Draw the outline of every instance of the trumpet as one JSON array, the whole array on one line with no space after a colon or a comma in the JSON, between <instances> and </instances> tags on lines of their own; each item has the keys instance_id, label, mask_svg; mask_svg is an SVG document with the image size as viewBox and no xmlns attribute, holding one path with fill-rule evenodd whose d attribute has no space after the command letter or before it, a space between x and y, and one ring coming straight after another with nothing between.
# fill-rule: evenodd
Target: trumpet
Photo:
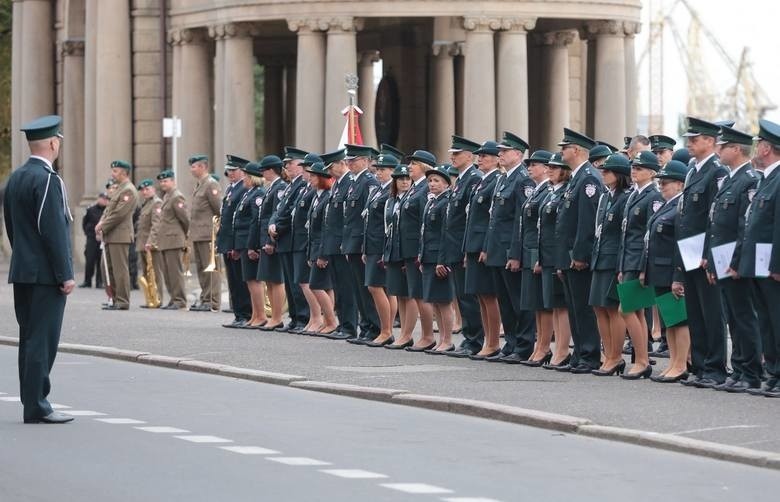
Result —
<instances>
[{"instance_id":1,"label":"trumpet","mask_svg":"<svg viewBox=\"0 0 780 502\"><path fill-rule=\"evenodd\" d=\"M156 277L154 269L152 252L150 250L146 250L146 269L144 275L143 275L137 279L144 293L147 308L159 308L161 303L157 287Z\"/></svg>"},{"instance_id":2,"label":"trumpet","mask_svg":"<svg viewBox=\"0 0 780 502\"><path fill-rule=\"evenodd\" d=\"M213 272L217 271L216 254L216 236L217 230L220 224L220 216L213 216L212 232L211 236L210 249L210 257L208 266L202 272Z\"/></svg>"}]
</instances>

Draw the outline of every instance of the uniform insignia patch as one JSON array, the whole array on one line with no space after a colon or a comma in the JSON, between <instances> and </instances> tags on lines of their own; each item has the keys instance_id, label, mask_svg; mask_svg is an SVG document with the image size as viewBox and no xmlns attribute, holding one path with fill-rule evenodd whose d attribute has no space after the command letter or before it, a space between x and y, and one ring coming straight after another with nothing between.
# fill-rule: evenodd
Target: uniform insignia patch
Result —
<instances>
[{"instance_id":1,"label":"uniform insignia patch","mask_svg":"<svg viewBox=\"0 0 780 502\"><path fill-rule=\"evenodd\" d=\"M161 207L157 207L159 208L156 208L156 211L158 214L162 212L162 208Z\"/></svg>"},{"instance_id":2,"label":"uniform insignia patch","mask_svg":"<svg viewBox=\"0 0 780 502\"><path fill-rule=\"evenodd\" d=\"M218 190L216 189L212 189L212 195L216 195L218 194Z\"/></svg>"},{"instance_id":3,"label":"uniform insignia patch","mask_svg":"<svg viewBox=\"0 0 780 502\"><path fill-rule=\"evenodd\" d=\"M179 202L177 205L177 207L181 209L184 208L184 204L183 202Z\"/></svg>"},{"instance_id":4,"label":"uniform insignia patch","mask_svg":"<svg viewBox=\"0 0 780 502\"><path fill-rule=\"evenodd\" d=\"M436 198L435 194L429 192L427 195L427 199L428 201L432 200Z\"/></svg>"},{"instance_id":5,"label":"uniform insignia patch","mask_svg":"<svg viewBox=\"0 0 780 502\"><path fill-rule=\"evenodd\" d=\"M123 197L123 201L126 202L130 200L130 196L128 195L124 195Z\"/></svg>"},{"instance_id":6,"label":"uniform insignia patch","mask_svg":"<svg viewBox=\"0 0 780 502\"><path fill-rule=\"evenodd\" d=\"M255 200L255 202L258 207L262 205L262 197L257 197Z\"/></svg>"},{"instance_id":7,"label":"uniform insignia patch","mask_svg":"<svg viewBox=\"0 0 780 502\"><path fill-rule=\"evenodd\" d=\"M534 187L528 186L526 186L524 190L524 193L526 198L530 197L533 193L534 191Z\"/></svg>"},{"instance_id":8,"label":"uniform insignia patch","mask_svg":"<svg viewBox=\"0 0 780 502\"><path fill-rule=\"evenodd\" d=\"M652 209L654 213L656 212L662 207L663 203L662 201L658 200L653 202Z\"/></svg>"},{"instance_id":9,"label":"uniform insignia patch","mask_svg":"<svg viewBox=\"0 0 780 502\"><path fill-rule=\"evenodd\" d=\"M281 200L282 196L283 196L283 192L281 191L277 191L277 198Z\"/></svg>"},{"instance_id":10,"label":"uniform insignia patch","mask_svg":"<svg viewBox=\"0 0 780 502\"><path fill-rule=\"evenodd\" d=\"M597 189L596 185L592 184L587 184L585 187L585 194L590 198L591 198L596 194L597 190Z\"/></svg>"}]
</instances>

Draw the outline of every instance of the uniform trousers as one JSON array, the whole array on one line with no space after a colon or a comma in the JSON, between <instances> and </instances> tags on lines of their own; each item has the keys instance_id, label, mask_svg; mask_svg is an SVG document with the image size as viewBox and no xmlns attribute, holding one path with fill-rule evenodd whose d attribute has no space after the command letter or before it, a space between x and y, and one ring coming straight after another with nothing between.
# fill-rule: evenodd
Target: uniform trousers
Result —
<instances>
[{"instance_id":1,"label":"uniform trousers","mask_svg":"<svg viewBox=\"0 0 780 502\"><path fill-rule=\"evenodd\" d=\"M233 260L229 258L227 254L223 254L231 306L236 320L249 320L251 317L251 304L250 295L246 283L243 279L240 260Z\"/></svg>"},{"instance_id":2,"label":"uniform trousers","mask_svg":"<svg viewBox=\"0 0 780 502\"><path fill-rule=\"evenodd\" d=\"M308 304L303 294L300 284L295 281L295 262L298 254L302 254L305 252L287 252L279 254L283 270L285 288L285 292L287 299L289 317L294 324L298 324L304 326L308 324L309 316L309 311Z\"/></svg>"},{"instance_id":3,"label":"uniform trousers","mask_svg":"<svg viewBox=\"0 0 780 502\"><path fill-rule=\"evenodd\" d=\"M726 279L719 282L726 302L725 312L732 341L732 348L731 363L733 371L732 378L744 381L755 386L759 385L762 372L760 334L754 303L754 292L749 279Z\"/></svg>"},{"instance_id":4,"label":"uniform trousers","mask_svg":"<svg viewBox=\"0 0 780 502\"><path fill-rule=\"evenodd\" d=\"M52 409L47 399L51 386L49 375L56 357L66 301L66 296L61 293L58 286L54 285L22 284L16 282L13 286L15 315L19 326L18 366L20 385L20 396L24 409L24 419L40 418L52 414Z\"/></svg>"},{"instance_id":5,"label":"uniform trousers","mask_svg":"<svg viewBox=\"0 0 780 502\"><path fill-rule=\"evenodd\" d=\"M455 286L456 298L461 315L463 340L460 346L462 348L467 348L473 351L479 351L482 347L484 340L484 334L478 301L476 295L465 294L465 269L462 261L451 265Z\"/></svg>"},{"instance_id":6,"label":"uniform trousers","mask_svg":"<svg viewBox=\"0 0 780 502\"><path fill-rule=\"evenodd\" d=\"M216 269L212 272L208 272L204 271L210 263L212 246L210 241L198 241L193 243L193 252L196 265L199 284L201 288L201 292L199 300L201 304L209 305L214 310L219 310L221 307L221 267L219 261L215 258Z\"/></svg>"},{"instance_id":7,"label":"uniform trousers","mask_svg":"<svg viewBox=\"0 0 780 502\"><path fill-rule=\"evenodd\" d=\"M162 286L163 275L162 256L160 251L155 250L151 250L150 253L152 260L152 265L157 292L158 299L162 304L162 299L163 299L161 286ZM146 278L147 282L150 282L147 273L147 255L146 251L138 251L137 255L138 259L138 267L142 276Z\"/></svg>"},{"instance_id":8,"label":"uniform trousers","mask_svg":"<svg viewBox=\"0 0 780 502\"><path fill-rule=\"evenodd\" d=\"M529 359L534 349L536 329L534 312L521 309L521 303L522 275L521 271L513 272L503 267L488 267L493 274L504 333L505 343L502 352L506 355L514 353L519 354L522 359Z\"/></svg>"},{"instance_id":9,"label":"uniform trousers","mask_svg":"<svg viewBox=\"0 0 780 502\"><path fill-rule=\"evenodd\" d=\"M350 267L344 255L332 255L328 257L329 264L328 268L331 276L335 298L335 304L340 326L340 330L344 333L352 335L357 335L357 313L355 295L352 283Z\"/></svg>"},{"instance_id":10,"label":"uniform trousers","mask_svg":"<svg viewBox=\"0 0 780 502\"><path fill-rule=\"evenodd\" d=\"M766 369L770 376L776 380L780 378L780 310L778 306L780 299L780 282L770 278L756 279L754 283L758 294L756 296L762 340L762 347L764 355Z\"/></svg>"},{"instance_id":11,"label":"uniform trousers","mask_svg":"<svg viewBox=\"0 0 780 502\"><path fill-rule=\"evenodd\" d=\"M184 270L182 262L183 250L180 248L161 250L163 261L163 273L164 281L170 297L170 303L182 308L186 306L186 297L184 291Z\"/></svg>"},{"instance_id":12,"label":"uniform trousers","mask_svg":"<svg viewBox=\"0 0 780 502\"><path fill-rule=\"evenodd\" d=\"M368 340L374 340L381 330L378 314L372 297L365 285L365 264L363 263L361 254L350 254L345 256L349 264L356 303L359 314L359 323L360 333L362 337Z\"/></svg>"},{"instance_id":13,"label":"uniform trousers","mask_svg":"<svg viewBox=\"0 0 780 502\"><path fill-rule=\"evenodd\" d=\"M84 254L85 256L85 270L84 283L91 285L93 274L95 277L95 286L100 288L102 283L101 276L99 269L100 266L101 254L100 244L93 235L93 237L87 237Z\"/></svg>"},{"instance_id":14,"label":"uniform trousers","mask_svg":"<svg viewBox=\"0 0 780 502\"><path fill-rule=\"evenodd\" d=\"M600 367L600 338L594 311L588 302L591 286L592 272L588 270L580 270L569 269L564 271L563 288L569 314L571 331L574 348L570 363L572 367L583 364L595 369Z\"/></svg>"},{"instance_id":15,"label":"uniform trousers","mask_svg":"<svg viewBox=\"0 0 780 502\"><path fill-rule=\"evenodd\" d=\"M129 269L129 243L106 243L108 267L109 271L109 279L114 295L114 306L122 308L128 308L131 288Z\"/></svg>"},{"instance_id":16,"label":"uniform trousers","mask_svg":"<svg viewBox=\"0 0 780 502\"><path fill-rule=\"evenodd\" d=\"M704 269L698 268L685 273L684 285L685 289L685 298L691 341L691 355L693 370L696 375L701 378L711 379L721 383L726 380L726 341L723 320L720 286L709 284Z\"/></svg>"}]
</instances>

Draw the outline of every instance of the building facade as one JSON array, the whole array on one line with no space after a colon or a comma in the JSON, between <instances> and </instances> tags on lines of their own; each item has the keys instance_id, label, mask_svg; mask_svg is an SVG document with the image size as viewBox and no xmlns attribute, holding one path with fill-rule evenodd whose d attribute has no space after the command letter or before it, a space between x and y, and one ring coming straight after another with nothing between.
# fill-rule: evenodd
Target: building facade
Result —
<instances>
[{"instance_id":1,"label":"building facade","mask_svg":"<svg viewBox=\"0 0 780 502\"><path fill-rule=\"evenodd\" d=\"M347 104L345 74L359 76L358 105L365 111L360 124L366 143L390 142L407 151L424 147L444 159L451 134L458 133L479 141L498 138L504 129L528 138L534 148L553 148L567 125L615 145L636 128L636 80L634 39L640 27L641 0L490 0L486 1L434 0L15 0L13 7L12 129L37 115L61 113L66 138L59 164L74 203L84 209L102 191L113 158L132 161L136 180L152 176L171 163L171 142L162 137L162 117L177 116L182 120L182 137L177 141L179 184L187 195L193 186L185 161L190 153L207 153L220 170L226 152L253 159L265 153L278 153L286 143L317 152L336 149L345 121L340 112ZM21 133L13 138L13 166L19 166L28 153ZM382 77L378 87L373 86L375 63L381 60ZM256 94L257 66L262 66L263 94ZM263 123L261 138L256 137L256 121ZM262 98L262 116L258 118L255 104Z\"/></svg>"}]
</instances>

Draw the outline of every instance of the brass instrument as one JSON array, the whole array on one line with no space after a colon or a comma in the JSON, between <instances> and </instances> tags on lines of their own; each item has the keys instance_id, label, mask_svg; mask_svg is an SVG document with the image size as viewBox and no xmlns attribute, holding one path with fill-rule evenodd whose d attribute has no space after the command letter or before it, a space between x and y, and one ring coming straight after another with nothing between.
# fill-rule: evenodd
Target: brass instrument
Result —
<instances>
[{"instance_id":1,"label":"brass instrument","mask_svg":"<svg viewBox=\"0 0 780 502\"><path fill-rule=\"evenodd\" d=\"M143 275L138 278L138 282L144 293L147 308L159 308L161 302L159 296L154 268L152 252L149 250L145 250L146 262L146 269Z\"/></svg>"},{"instance_id":2,"label":"brass instrument","mask_svg":"<svg viewBox=\"0 0 780 502\"><path fill-rule=\"evenodd\" d=\"M220 216L213 216L212 222L213 221L211 238L210 245L210 257L208 266L202 271L207 272L213 272L217 271L216 254L216 236L217 230L220 225Z\"/></svg>"},{"instance_id":3,"label":"brass instrument","mask_svg":"<svg viewBox=\"0 0 780 502\"><path fill-rule=\"evenodd\" d=\"M183 251L182 262L184 270L184 277L188 277L192 276L191 271L191 263L190 246L185 244Z\"/></svg>"}]
</instances>

